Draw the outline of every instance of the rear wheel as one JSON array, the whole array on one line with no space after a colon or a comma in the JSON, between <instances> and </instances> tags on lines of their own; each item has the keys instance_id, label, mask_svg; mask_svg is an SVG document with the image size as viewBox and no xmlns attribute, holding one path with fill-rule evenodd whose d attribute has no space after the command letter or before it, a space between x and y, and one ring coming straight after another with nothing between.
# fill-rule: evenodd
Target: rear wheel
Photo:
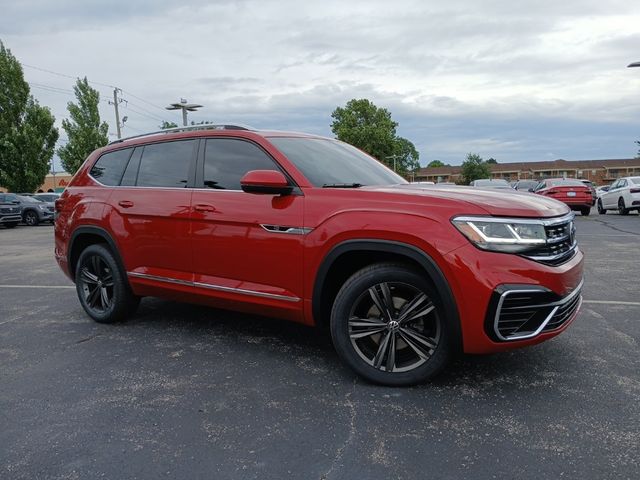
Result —
<instances>
[{"instance_id":1,"label":"rear wheel","mask_svg":"<svg viewBox=\"0 0 640 480\"><path fill-rule=\"evenodd\" d=\"M589 216L590 212L591 209L588 207L586 207L581 209L581 215L584 216Z\"/></svg>"},{"instance_id":2,"label":"rear wheel","mask_svg":"<svg viewBox=\"0 0 640 480\"><path fill-rule=\"evenodd\" d=\"M597 210L599 214L603 215L607 213L607 210L603 208L602 200L600 199L598 199L597 204Z\"/></svg>"},{"instance_id":3,"label":"rear wheel","mask_svg":"<svg viewBox=\"0 0 640 480\"><path fill-rule=\"evenodd\" d=\"M618 201L618 211L620 215L627 215L629 212L626 207L625 204L624 200L621 196Z\"/></svg>"},{"instance_id":4,"label":"rear wheel","mask_svg":"<svg viewBox=\"0 0 640 480\"><path fill-rule=\"evenodd\" d=\"M29 226L37 226L39 222L39 220L38 216L36 212L32 210L29 210L24 214L23 219L24 223Z\"/></svg>"},{"instance_id":5,"label":"rear wheel","mask_svg":"<svg viewBox=\"0 0 640 480\"><path fill-rule=\"evenodd\" d=\"M77 293L82 306L88 315L96 321L102 323L113 323L123 319L134 313L139 303L139 297L134 296L128 284L125 274L119 266L110 250L102 245L91 245L82 251L76 267L75 277Z\"/></svg>"},{"instance_id":6,"label":"rear wheel","mask_svg":"<svg viewBox=\"0 0 640 480\"><path fill-rule=\"evenodd\" d=\"M421 274L403 265L384 263L363 268L347 280L338 293L331 314L331 335L338 354L355 372L372 382L393 386L410 385L428 380L441 371L448 362L452 352L451 343L452 335L440 299L432 285Z\"/></svg>"}]
</instances>

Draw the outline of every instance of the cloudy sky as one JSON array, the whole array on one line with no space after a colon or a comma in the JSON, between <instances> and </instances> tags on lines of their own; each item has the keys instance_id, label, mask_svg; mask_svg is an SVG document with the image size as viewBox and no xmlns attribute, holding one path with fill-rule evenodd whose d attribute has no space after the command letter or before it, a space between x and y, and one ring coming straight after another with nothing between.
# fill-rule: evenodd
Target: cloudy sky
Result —
<instances>
[{"instance_id":1,"label":"cloudy sky","mask_svg":"<svg viewBox=\"0 0 640 480\"><path fill-rule=\"evenodd\" d=\"M554 159L629 158L638 152L633 140L640 138L640 69L625 68L631 61L640 61L640 12L630 0L546 0L522 1L504 0L390 1L150 0L73 1L69 0L0 0L0 38L24 65L24 72L38 101L50 107L59 123L66 115L66 102L72 99L73 78L86 75L101 93L101 113L115 135L114 110L108 103L114 85L124 90L121 114L128 116L124 135L155 129L163 119L181 123L179 115L161 108L182 98L205 106L189 119L247 123L257 128L305 131L330 136L331 110L352 98L367 98L390 111L399 124L398 133L412 141L420 152L422 165L436 159L459 165L468 151L503 162Z\"/></svg>"}]
</instances>

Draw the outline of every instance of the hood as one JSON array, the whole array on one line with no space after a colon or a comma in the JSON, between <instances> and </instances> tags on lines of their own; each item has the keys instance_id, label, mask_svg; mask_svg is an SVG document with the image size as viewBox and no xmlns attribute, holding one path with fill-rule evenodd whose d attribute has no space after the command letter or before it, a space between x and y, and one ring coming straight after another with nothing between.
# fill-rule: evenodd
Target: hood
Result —
<instances>
[{"instance_id":1,"label":"hood","mask_svg":"<svg viewBox=\"0 0 640 480\"><path fill-rule=\"evenodd\" d=\"M420 197L426 197L452 200L471 204L484 210L490 215L499 216L528 217L552 217L559 216L569 213L570 209L563 203L553 199L536 194L508 189L485 189L481 188L449 185L444 186L416 184L399 184L401 185L378 187L362 187L368 190L381 190L394 193ZM462 210L459 214L465 214Z\"/></svg>"}]
</instances>

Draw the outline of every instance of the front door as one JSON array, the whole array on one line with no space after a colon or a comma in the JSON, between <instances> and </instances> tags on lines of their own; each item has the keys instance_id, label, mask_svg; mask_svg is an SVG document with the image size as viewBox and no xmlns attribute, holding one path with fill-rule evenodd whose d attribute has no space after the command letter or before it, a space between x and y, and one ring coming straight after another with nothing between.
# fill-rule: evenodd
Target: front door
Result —
<instances>
[{"instance_id":1,"label":"front door","mask_svg":"<svg viewBox=\"0 0 640 480\"><path fill-rule=\"evenodd\" d=\"M196 287L212 296L242 305L263 306L265 315L273 313L300 320L303 292L302 278L303 240L306 232L303 227L303 209L304 197L298 189L287 196L246 193L241 190L240 179L247 172L253 170L281 170L277 163L256 143L237 138L208 138L201 150L198 166L201 188L194 190L192 201L192 225L194 278Z\"/></svg>"}]
</instances>

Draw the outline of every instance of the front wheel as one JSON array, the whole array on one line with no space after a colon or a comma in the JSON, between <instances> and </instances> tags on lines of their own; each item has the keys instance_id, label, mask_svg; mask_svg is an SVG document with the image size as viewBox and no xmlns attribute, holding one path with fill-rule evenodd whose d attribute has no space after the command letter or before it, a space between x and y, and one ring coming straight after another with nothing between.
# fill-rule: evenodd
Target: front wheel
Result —
<instances>
[{"instance_id":1,"label":"front wheel","mask_svg":"<svg viewBox=\"0 0 640 480\"><path fill-rule=\"evenodd\" d=\"M440 299L431 283L415 270L399 264L381 263L363 268L347 280L338 293L331 314L331 333L334 345L340 357L357 373L371 382L393 386L411 385L431 379L445 367L452 354L452 337L451 328Z\"/></svg>"},{"instance_id":2,"label":"front wheel","mask_svg":"<svg viewBox=\"0 0 640 480\"><path fill-rule=\"evenodd\" d=\"M37 213L31 210L28 210L24 215L23 220L26 225L31 226L37 226L39 223L39 219Z\"/></svg>"},{"instance_id":3,"label":"front wheel","mask_svg":"<svg viewBox=\"0 0 640 480\"><path fill-rule=\"evenodd\" d=\"M607 210L603 208L602 200L600 199L598 199L597 204L597 210L599 214L603 215L607 213Z\"/></svg>"},{"instance_id":4,"label":"front wheel","mask_svg":"<svg viewBox=\"0 0 640 480\"><path fill-rule=\"evenodd\" d=\"M124 272L119 266L112 253L106 246L96 244L90 246L83 250L77 263L75 275L76 289L81 305L89 316L97 322L102 323L113 323L123 319L135 312L139 302L139 297L134 296L129 286Z\"/></svg>"}]
</instances>

